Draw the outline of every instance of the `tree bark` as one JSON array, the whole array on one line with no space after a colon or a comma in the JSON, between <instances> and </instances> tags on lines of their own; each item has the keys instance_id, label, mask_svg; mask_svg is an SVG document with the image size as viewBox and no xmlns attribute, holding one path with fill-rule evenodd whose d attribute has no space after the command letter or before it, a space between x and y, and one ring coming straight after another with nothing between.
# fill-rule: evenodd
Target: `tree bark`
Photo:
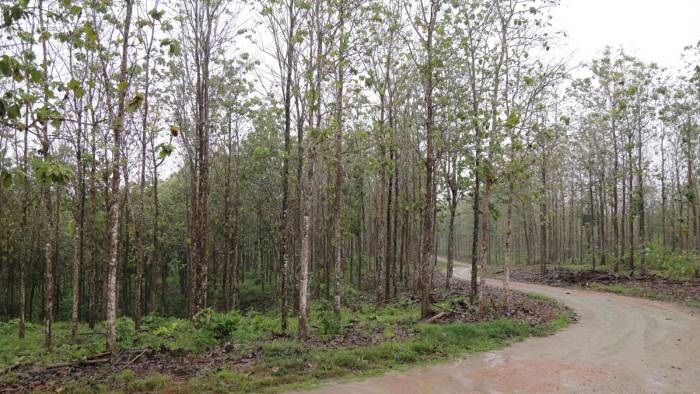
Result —
<instances>
[{"instance_id":1,"label":"tree bark","mask_svg":"<svg viewBox=\"0 0 700 394\"><path fill-rule=\"evenodd\" d=\"M342 202L343 195L342 191L343 183L342 150L343 126L343 99L345 50L344 49L345 31L344 27L345 15L345 10L341 3L341 8L338 10L339 20L340 41L339 46L339 56L337 68L336 117L336 127L334 139L335 154L334 159L335 164L334 197L334 216L333 220L334 244L334 311L339 318L341 309L340 293L342 262L342 236L341 221L343 205Z\"/></svg>"},{"instance_id":2,"label":"tree bark","mask_svg":"<svg viewBox=\"0 0 700 394\"><path fill-rule=\"evenodd\" d=\"M288 30L286 54L286 77L284 81L284 153L282 169L282 201L281 224L280 228L281 234L281 248L280 259L281 281L280 293L281 298L282 330L286 332L288 324L288 270L289 250L288 227L289 205L289 158L291 151L290 139L291 119L292 80L293 68L294 44L293 40L295 27L294 0L290 0L288 4L289 30Z\"/></svg>"},{"instance_id":3,"label":"tree bark","mask_svg":"<svg viewBox=\"0 0 700 394\"><path fill-rule=\"evenodd\" d=\"M112 358L116 357L116 325L117 291L118 236L119 224L118 216L119 208L119 193L122 131L125 111L125 100L127 88L118 91L117 113L113 125L112 169L110 213L110 257L108 267L107 285L106 336L106 350L112 353ZM129 35L133 5L133 0L126 0L126 12L123 27L123 35L119 81L119 85L127 83L128 53Z\"/></svg>"},{"instance_id":4,"label":"tree bark","mask_svg":"<svg viewBox=\"0 0 700 394\"><path fill-rule=\"evenodd\" d=\"M430 313L430 302L431 282L430 268L434 259L434 252L435 248L433 226L436 201L434 193L435 154L434 149L434 117L433 98L434 78L433 71L434 67L433 60L433 36L437 21L437 15L440 5L440 0L431 0L427 25L427 37L425 43L425 49L427 53L427 63L425 67L425 99L426 119L425 123L426 133L426 157L425 166L426 170L423 233L424 240L420 268L421 298L421 317L425 319Z\"/></svg>"}]
</instances>

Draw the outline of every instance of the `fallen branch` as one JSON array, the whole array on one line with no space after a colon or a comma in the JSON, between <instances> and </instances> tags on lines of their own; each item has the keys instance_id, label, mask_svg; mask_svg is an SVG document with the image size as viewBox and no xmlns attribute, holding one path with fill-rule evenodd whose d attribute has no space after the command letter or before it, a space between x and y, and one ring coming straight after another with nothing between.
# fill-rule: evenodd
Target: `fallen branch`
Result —
<instances>
[{"instance_id":1,"label":"fallen branch","mask_svg":"<svg viewBox=\"0 0 700 394\"><path fill-rule=\"evenodd\" d=\"M77 363L69 362L63 362L65 363L61 363L50 365L46 367L45 366L45 370L49 370L58 369L66 367L71 367L69 366L77 365Z\"/></svg>"},{"instance_id":2,"label":"fallen branch","mask_svg":"<svg viewBox=\"0 0 700 394\"><path fill-rule=\"evenodd\" d=\"M460 312L457 311L446 307L435 304L433 306L444 310L445 311L451 312L455 314L459 314Z\"/></svg>"},{"instance_id":3,"label":"fallen branch","mask_svg":"<svg viewBox=\"0 0 700 394\"><path fill-rule=\"evenodd\" d=\"M144 349L144 350L127 363L121 368L122 370L125 369L139 358L149 349Z\"/></svg>"},{"instance_id":4,"label":"fallen branch","mask_svg":"<svg viewBox=\"0 0 700 394\"><path fill-rule=\"evenodd\" d=\"M0 370L0 375L4 375L12 371L13 370L18 368L21 364L22 363L18 362L8 367L7 367L1 371Z\"/></svg>"},{"instance_id":5,"label":"fallen branch","mask_svg":"<svg viewBox=\"0 0 700 394\"><path fill-rule=\"evenodd\" d=\"M104 353L100 353L90 356L87 357L87 360L96 359L100 358L100 359L111 355L111 352L102 352Z\"/></svg>"},{"instance_id":6,"label":"fallen branch","mask_svg":"<svg viewBox=\"0 0 700 394\"><path fill-rule=\"evenodd\" d=\"M431 317L424 321L422 322L428 324L432 323L437 320L446 315L449 312L443 311Z\"/></svg>"},{"instance_id":7,"label":"fallen branch","mask_svg":"<svg viewBox=\"0 0 700 394\"><path fill-rule=\"evenodd\" d=\"M67 362L50 365L45 368L45 370L50 370L76 366L87 365L93 365L105 363L108 363L112 360L108 357L106 358L89 358L84 360L80 360L75 362ZM100 354L92 357L98 357L96 356L104 357L106 354ZM110 355L112 353L107 352L106 355Z\"/></svg>"},{"instance_id":8,"label":"fallen branch","mask_svg":"<svg viewBox=\"0 0 700 394\"><path fill-rule=\"evenodd\" d=\"M91 365L107 363L111 362L111 360L110 358L107 358L103 359L95 359L85 360L78 363L78 365Z\"/></svg>"}]
</instances>

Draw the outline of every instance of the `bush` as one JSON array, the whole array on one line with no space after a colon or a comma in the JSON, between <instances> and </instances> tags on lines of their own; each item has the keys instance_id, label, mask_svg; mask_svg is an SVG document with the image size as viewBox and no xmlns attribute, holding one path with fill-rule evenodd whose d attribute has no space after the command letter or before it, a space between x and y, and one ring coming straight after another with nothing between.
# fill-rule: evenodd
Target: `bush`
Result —
<instances>
[{"instance_id":1,"label":"bush","mask_svg":"<svg viewBox=\"0 0 700 394\"><path fill-rule=\"evenodd\" d=\"M337 335L341 333L343 327L342 326L340 318L334 312L330 311L324 311L319 314L317 319L318 325L318 331L319 335Z\"/></svg>"},{"instance_id":2,"label":"bush","mask_svg":"<svg viewBox=\"0 0 700 394\"><path fill-rule=\"evenodd\" d=\"M199 312L194 319L195 327L201 330L206 330L212 333L217 340L223 340L229 338L238 329L241 324L242 317L238 312L234 311L227 313L214 313L210 307Z\"/></svg>"},{"instance_id":3,"label":"bush","mask_svg":"<svg viewBox=\"0 0 700 394\"><path fill-rule=\"evenodd\" d=\"M684 279L689 279L697 276L699 268L698 263L700 260L700 255L692 252L676 252L657 244L649 244L646 250L647 256L646 260L647 266L650 270L660 271L662 275L673 278Z\"/></svg>"}]
</instances>

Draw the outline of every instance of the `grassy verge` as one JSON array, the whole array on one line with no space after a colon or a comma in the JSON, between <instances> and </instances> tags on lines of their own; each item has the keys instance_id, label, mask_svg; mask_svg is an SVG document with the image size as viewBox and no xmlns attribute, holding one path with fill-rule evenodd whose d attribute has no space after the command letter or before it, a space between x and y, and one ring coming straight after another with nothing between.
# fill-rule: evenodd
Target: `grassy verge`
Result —
<instances>
[{"instance_id":1,"label":"grassy verge","mask_svg":"<svg viewBox=\"0 0 700 394\"><path fill-rule=\"evenodd\" d=\"M343 379L374 376L390 371L402 370L410 366L423 365L452 359L459 356L498 349L531 336L546 336L569 325L571 316L567 311L549 323L536 326L504 319L479 323L456 322L440 325L418 324L418 336L404 341L390 341L372 346L343 349L306 349L296 341L265 350L263 361L251 374L224 370L208 376L190 381L189 388L196 392L276 392L285 390L310 388L326 382L331 378Z\"/></svg>"},{"instance_id":2,"label":"grassy verge","mask_svg":"<svg viewBox=\"0 0 700 394\"><path fill-rule=\"evenodd\" d=\"M698 285L693 282L692 276L686 275L671 275L671 271L649 270L650 274L655 275L658 281L653 279L641 281L635 279L633 272L622 266L618 274L622 277L632 278L613 283L603 283L591 281L585 286L584 283L570 284L563 282L546 282L539 275L539 266L529 266L516 266L512 268L515 273L513 280L532 283L547 284L555 286L576 288L592 290L673 303L692 308L700 308L700 296L696 290ZM573 271L591 270L590 264L562 264L551 267ZM487 277L502 280L503 274L488 274ZM607 266L598 266L598 270L613 270Z\"/></svg>"},{"instance_id":3,"label":"grassy verge","mask_svg":"<svg viewBox=\"0 0 700 394\"><path fill-rule=\"evenodd\" d=\"M661 301L677 303L683 305L694 308L700 308L700 300L692 298L690 299L679 299L671 295L659 292L652 289L642 287L627 283L601 284L603 283L592 283L586 288L593 290L613 293L621 295L644 298Z\"/></svg>"},{"instance_id":4,"label":"grassy verge","mask_svg":"<svg viewBox=\"0 0 700 394\"><path fill-rule=\"evenodd\" d=\"M146 355L138 362L123 368L118 365L99 367L82 371L73 378L62 376L43 378L39 383L40 390L53 391L60 389L67 392L271 392L312 387L329 381L371 376L409 367L448 360L462 355L498 349L531 336L545 336L569 324L571 315L566 311L543 325L505 319L473 323L458 321L446 324L420 324L418 305L407 298L381 308L360 302L343 310L339 320L326 302L314 302L311 312L312 341L304 342L280 335L280 322L277 311L240 313L219 313L207 311L190 320L149 316L143 319L142 330L135 332L131 319L121 318L118 323L118 349L175 349L184 355L149 362ZM57 363L79 360L104 351L103 326L98 324L94 331L81 324L77 341L70 340L70 322L58 322L54 325L55 345L53 352L43 350L42 328L40 324L28 324L25 340L16 338L17 322L0 323L0 370L19 362L33 364L32 369ZM26 384L27 369L10 372L0 377L0 385ZM233 344L234 349L221 354L224 344ZM296 332L296 321L291 319L289 332ZM197 365L182 376L177 370ZM542 302L555 302L533 294L528 294Z\"/></svg>"}]
</instances>

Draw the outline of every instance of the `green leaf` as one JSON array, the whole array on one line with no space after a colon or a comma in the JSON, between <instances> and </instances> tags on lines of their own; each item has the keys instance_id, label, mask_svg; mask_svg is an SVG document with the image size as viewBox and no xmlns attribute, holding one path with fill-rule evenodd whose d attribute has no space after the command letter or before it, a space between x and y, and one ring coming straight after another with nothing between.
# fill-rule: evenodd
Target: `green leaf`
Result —
<instances>
[{"instance_id":1,"label":"green leaf","mask_svg":"<svg viewBox=\"0 0 700 394\"><path fill-rule=\"evenodd\" d=\"M160 21L166 12L163 10L160 11L155 8L154 8L150 10L148 14L155 20Z\"/></svg>"},{"instance_id":2,"label":"green leaf","mask_svg":"<svg viewBox=\"0 0 700 394\"><path fill-rule=\"evenodd\" d=\"M11 77L13 72L13 69L11 63L11 58L4 54L0 60L0 72L6 77Z\"/></svg>"},{"instance_id":3,"label":"green leaf","mask_svg":"<svg viewBox=\"0 0 700 394\"><path fill-rule=\"evenodd\" d=\"M18 104L12 104L7 110L7 117L10 119L16 119L20 117L20 108Z\"/></svg>"},{"instance_id":4,"label":"green leaf","mask_svg":"<svg viewBox=\"0 0 700 394\"><path fill-rule=\"evenodd\" d=\"M30 78L33 83L38 83L42 81L43 79L43 72L38 69L34 68L29 71Z\"/></svg>"},{"instance_id":5,"label":"green leaf","mask_svg":"<svg viewBox=\"0 0 700 394\"><path fill-rule=\"evenodd\" d=\"M3 171L2 176L3 187L8 188L12 185L12 175L8 172Z\"/></svg>"},{"instance_id":6,"label":"green leaf","mask_svg":"<svg viewBox=\"0 0 700 394\"><path fill-rule=\"evenodd\" d=\"M85 92L84 90L78 81L74 79L71 79L67 85L67 88L73 91L73 92L77 98L80 98L84 96Z\"/></svg>"},{"instance_id":7,"label":"green leaf","mask_svg":"<svg viewBox=\"0 0 700 394\"><path fill-rule=\"evenodd\" d=\"M165 158L171 155L174 150L174 146L171 144L159 144L157 148L159 148L159 157L161 158Z\"/></svg>"},{"instance_id":8,"label":"green leaf","mask_svg":"<svg viewBox=\"0 0 700 394\"><path fill-rule=\"evenodd\" d=\"M126 110L127 112L132 113L136 111L142 104L144 100L144 96L140 93L138 93L134 95L134 96L131 100L127 105Z\"/></svg>"},{"instance_id":9,"label":"green leaf","mask_svg":"<svg viewBox=\"0 0 700 394\"><path fill-rule=\"evenodd\" d=\"M506 127L510 129L514 128L516 126L520 123L520 114L516 111L512 111L508 116L505 123Z\"/></svg>"},{"instance_id":10,"label":"green leaf","mask_svg":"<svg viewBox=\"0 0 700 394\"><path fill-rule=\"evenodd\" d=\"M181 47L179 42L172 40L169 46L169 55L172 56L176 56L180 54L181 52Z\"/></svg>"}]
</instances>

